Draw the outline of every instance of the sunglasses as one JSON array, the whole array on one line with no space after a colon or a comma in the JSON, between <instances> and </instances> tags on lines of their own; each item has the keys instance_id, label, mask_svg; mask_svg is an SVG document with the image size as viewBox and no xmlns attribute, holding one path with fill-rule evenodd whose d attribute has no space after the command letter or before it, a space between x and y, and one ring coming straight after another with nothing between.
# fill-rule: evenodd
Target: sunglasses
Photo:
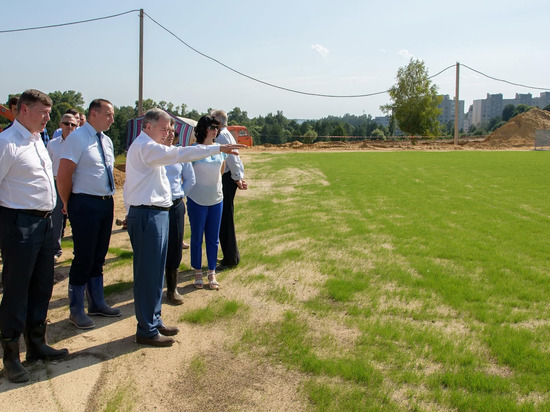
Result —
<instances>
[{"instance_id":1,"label":"sunglasses","mask_svg":"<svg viewBox=\"0 0 550 412\"><path fill-rule=\"evenodd\" d=\"M208 129L211 130L218 130L219 128L219 126L210 125L209 127L208 125Z\"/></svg>"},{"instance_id":2,"label":"sunglasses","mask_svg":"<svg viewBox=\"0 0 550 412\"><path fill-rule=\"evenodd\" d=\"M77 125L73 123L67 122L62 122L63 125L73 127L77 127Z\"/></svg>"}]
</instances>

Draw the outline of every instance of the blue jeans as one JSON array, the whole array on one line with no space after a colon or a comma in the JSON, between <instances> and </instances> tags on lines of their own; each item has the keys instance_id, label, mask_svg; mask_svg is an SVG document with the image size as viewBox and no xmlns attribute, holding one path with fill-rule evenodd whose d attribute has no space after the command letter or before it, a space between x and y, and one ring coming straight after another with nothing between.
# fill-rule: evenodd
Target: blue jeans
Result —
<instances>
[{"instance_id":1,"label":"blue jeans","mask_svg":"<svg viewBox=\"0 0 550 412\"><path fill-rule=\"evenodd\" d=\"M135 313L138 322L136 336L151 338L159 333L157 329L162 325L161 314L162 293L166 260L168 239L169 217L168 211L145 209L130 207L127 219L127 226L133 252L134 294Z\"/></svg>"},{"instance_id":2,"label":"blue jeans","mask_svg":"<svg viewBox=\"0 0 550 412\"><path fill-rule=\"evenodd\" d=\"M189 218L191 230L191 243L190 247L191 255L191 266L195 269L202 269L202 246L203 234L205 239L207 260L209 270L215 270L216 266L219 241L219 235L221 218L223 206L223 201L217 204L209 206L198 205L192 199L188 198L187 203L187 210Z\"/></svg>"}]
</instances>

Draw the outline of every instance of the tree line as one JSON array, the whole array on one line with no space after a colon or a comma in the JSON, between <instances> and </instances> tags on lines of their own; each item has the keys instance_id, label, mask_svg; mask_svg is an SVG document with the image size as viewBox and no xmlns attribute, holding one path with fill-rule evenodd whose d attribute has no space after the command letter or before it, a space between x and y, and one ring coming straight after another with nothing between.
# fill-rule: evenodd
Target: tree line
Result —
<instances>
[{"instance_id":1,"label":"tree line","mask_svg":"<svg viewBox=\"0 0 550 412\"><path fill-rule=\"evenodd\" d=\"M282 111L261 116L250 118L247 112L236 107L228 112L229 125L239 125L246 126L254 140L254 144L281 144L294 141L305 143L311 143L330 140L383 139L394 136L397 128L397 117L401 118L400 128L411 135L440 136L451 138L455 132L453 122L443 125L436 125L432 119L439 114L434 108L438 101L435 88L424 82L421 89L432 97L423 100L421 105L413 94L407 99L402 99L396 88L394 103L383 107L390 115L390 122L388 127L376 123L371 115L359 115L329 116L321 119L299 121L286 118ZM59 126L60 119L67 109L74 108L85 114L84 101L81 92L69 91L56 91L49 93L53 103L50 120L47 127L50 137ZM112 138L116 155L123 153L126 149L127 121L138 116L138 102L133 106L115 106L114 122L107 134ZM488 134L516 115L528 110L532 107L521 104L516 106L510 104L505 107L501 116L497 116L484 125L472 127L462 135L481 135ZM157 107L166 110L177 116L198 120L201 116L210 112L201 113L194 109L190 110L185 103L177 105L171 102L162 101L156 102L150 98L143 101L143 110ZM431 106L430 120L419 121L416 117L423 116L416 111L423 105ZM4 127L10 122L0 116L0 127ZM417 66L421 64L416 61L410 63ZM422 65L420 72L425 69ZM9 95L8 99L15 95ZM550 110L549 106L544 110Z\"/></svg>"}]
</instances>

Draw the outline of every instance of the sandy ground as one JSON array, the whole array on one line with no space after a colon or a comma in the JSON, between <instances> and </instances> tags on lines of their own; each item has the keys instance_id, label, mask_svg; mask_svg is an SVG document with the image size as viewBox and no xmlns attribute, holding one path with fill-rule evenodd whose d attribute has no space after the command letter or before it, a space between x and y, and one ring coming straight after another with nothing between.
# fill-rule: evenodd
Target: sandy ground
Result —
<instances>
[{"instance_id":1,"label":"sandy ground","mask_svg":"<svg viewBox=\"0 0 550 412\"><path fill-rule=\"evenodd\" d=\"M174 411L258 411L305 410L305 400L299 392L299 383L303 378L285 368L240 354L231 348L243 334L238 321L225 321L199 326L178 321L179 317L188 310L205 307L211 301L221 298L245 301L253 309L248 316L254 318L258 312L253 308L268 305L262 298L255 297L246 286L236 280L243 275L239 267L218 276L222 286L219 291L197 290L192 285L192 275L190 271L179 272L178 287L185 300L184 305L176 306L163 302L162 312L164 323L180 327L175 344L169 348L155 348L135 344L136 323L131 285L127 291L107 296L106 301L123 312L120 318L93 317L97 327L90 330L77 330L68 320L68 300L67 296L69 263L67 259L72 257L72 250L65 250L55 270L55 283L48 316L48 342L57 348L66 347L70 352L69 358L58 362L38 362L27 366L31 375L30 383L14 384L0 377L0 411L99 411L109 406L111 410ZM105 284L132 282L132 264L116 267L116 256L108 254L106 263ZM127 232L114 224L110 247L132 250ZM115 217L124 218L122 189L118 188L115 198ZM189 263L189 250L184 250L183 262ZM25 346L21 338L21 360L25 355ZM71 236L69 227L65 237ZM187 242L189 234L186 226Z\"/></svg>"}]
</instances>

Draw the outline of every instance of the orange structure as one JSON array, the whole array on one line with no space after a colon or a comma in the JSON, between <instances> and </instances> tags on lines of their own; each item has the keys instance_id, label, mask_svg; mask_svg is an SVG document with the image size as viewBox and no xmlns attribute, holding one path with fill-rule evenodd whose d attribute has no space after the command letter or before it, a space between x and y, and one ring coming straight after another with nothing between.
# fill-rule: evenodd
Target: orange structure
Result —
<instances>
[{"instance_id":1,"label":"orange structure","mask_svg":"<svg viewBox=\"0 0 550 412\"><path fill-rule=\"evenodd\" d=\"M227 128L233 136L238 144L244 144L250 147L254 146L253 145L253 141L252 137L245 126L228 126Z\"/></svg>"},{"instance_id":2,"label":"orange structure","mask_svg":"<svg viewBox=\"0 0 550 412\"><path fill-rule=\"evenodd\" d=\"M11 111L9 109L2 105L0 105L0 115L4 117L13 122L15 118L15 117ZM0 126L0 131L1 133L2 129Z\"/></svg>"}]
</instances>

